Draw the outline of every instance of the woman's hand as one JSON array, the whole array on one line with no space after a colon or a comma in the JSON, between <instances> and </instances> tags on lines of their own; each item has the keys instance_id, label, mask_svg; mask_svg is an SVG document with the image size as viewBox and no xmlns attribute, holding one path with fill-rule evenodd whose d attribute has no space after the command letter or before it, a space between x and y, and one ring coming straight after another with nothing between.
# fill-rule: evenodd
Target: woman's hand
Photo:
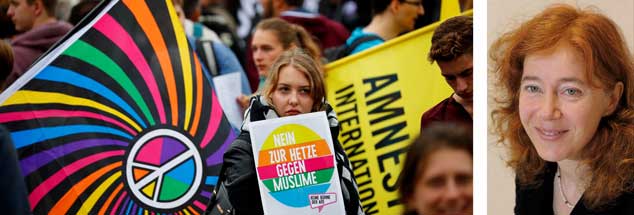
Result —
<instances>
[{"instance_id":1,"label":"woman's hand","mask_svg":"<svg viewBox=\"0 0 634 215\"><path fill-rule=\"evenodd\" d=\"M250 97L246 95L239 95L236 99L237 102L243 111L248 108L249 104Z\"/></svg>"}]
</instances>

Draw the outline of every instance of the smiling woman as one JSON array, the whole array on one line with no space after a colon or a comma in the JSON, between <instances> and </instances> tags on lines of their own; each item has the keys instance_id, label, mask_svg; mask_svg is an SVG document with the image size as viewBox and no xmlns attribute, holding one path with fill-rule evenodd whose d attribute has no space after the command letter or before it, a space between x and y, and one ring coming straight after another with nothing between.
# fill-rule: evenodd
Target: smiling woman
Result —
<instances>
[{"instance_id":1,"label":"smiling woman","mask_svg":"<svg viewBox=\"0 0 634 215\"><path fill-rule=\"evenodd\" d=\"M493 44L491 58L494 63L493 72L503 93L497 99L501 107L493 112L494 127L500 136L499 142L508 145L510 153L508 163L516 172L516 214L634 214L634 208L634 125L634 67L631 56L617 27L612 21L601 14L564 5L554 5L511 32L505 34Z\"/></svg>"}]
</instances>

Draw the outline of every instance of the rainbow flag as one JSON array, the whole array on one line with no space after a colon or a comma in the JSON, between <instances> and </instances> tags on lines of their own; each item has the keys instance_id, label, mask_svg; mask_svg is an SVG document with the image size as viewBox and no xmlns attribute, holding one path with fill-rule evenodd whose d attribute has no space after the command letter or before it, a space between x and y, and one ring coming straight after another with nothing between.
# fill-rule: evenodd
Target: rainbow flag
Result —
<instances>
[{"instance_id":1,"label":"rainbow flag","mask_svg":"<svg viewBox=\"0 0 634 215\"><path fill-rule=\"evenodd\" d=\"M0 96L0 122L8 128L18 152L23 175L28 186L28 199L34 214L199 214L204 211L216 182L224 151L236 136L224 115L209 80L202 70L199 59L194 55L170 1L117 0L105 1L85 20L35 64L15 83Z\"/></svg>"}]
</instances>

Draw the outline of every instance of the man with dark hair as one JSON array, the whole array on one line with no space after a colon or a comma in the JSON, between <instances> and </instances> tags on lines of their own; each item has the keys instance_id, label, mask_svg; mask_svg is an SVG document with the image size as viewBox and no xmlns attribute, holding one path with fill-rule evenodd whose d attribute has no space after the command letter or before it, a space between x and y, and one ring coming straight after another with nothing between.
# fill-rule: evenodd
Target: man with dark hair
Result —
<instances>
[{"instance_id":1,"label":"man with dark hair","mask_svg":"<svg viewBox=\"0 0 634 215\"><path fill-rule=\"evenodd\" d=\"M37 58L51 47L55 43L65 35L73 27L68 23L55 19L54 13L57 2L56 0L10 0L10 5L7 13L15 25L16 30L23 33L19 34L10 42L15 56L13 69L7 80L7 86L13 82L26 71L26 70Z\"/></svg>"},{"instance_id":2,"label":"man with dark hair","mask_svg":"<svg viewBox=\"0 0 634 215\"><path fill-rule=\"evenodd\" d=\"M428 57L431 62L437 62L442 74L447 82L455 92L452 95L427 111L422 115L421 122L421 130L436 121L450 121L458 123L462 123L472 127L473 104L473 87L472 83L473 75L473 19L469 16L459 16L447 20L440 25L435 31L432 37L432 45Z\"/></svg>"},{"instance_id":3,"label":"man with dark hair","mask_svg":"<svg viewBox=\"0 0 634 215\"><path fill-rule=\"evenodd\" d=\"M358 39L372 36L373 39L356 44L355 46L349 54L353 54L381 44L385 41L392 39L405 32L413 30L414 28L417 17L424 14L424 9L422 5L422 0L370 0L373 17L370 24L363 28L359 28L355 29L345 43L350 46L355 43Z\"/></svg>"}]
</instances>

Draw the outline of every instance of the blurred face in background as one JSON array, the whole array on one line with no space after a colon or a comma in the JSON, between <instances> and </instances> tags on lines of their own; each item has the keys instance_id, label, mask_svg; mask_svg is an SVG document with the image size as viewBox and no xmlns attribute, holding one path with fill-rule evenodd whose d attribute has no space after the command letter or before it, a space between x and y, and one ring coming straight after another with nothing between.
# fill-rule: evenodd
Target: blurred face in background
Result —
<instances>
[{"instance_id":1,"label":"blurred face in background","mask_svg":"<svg viewBox=\"0 0 634 215\"><path fill-rule=\"evenodd\" d=\"M441 61L437 61L438 66L440 67L442 76L444 77L446 81L454 91L454 93L465 101L472 101L473 91L473 86L472 82L473 78L473 69L472 54L465 54L451 61L445 62Z\"/></svg>"},{"instance_id":2,"label":"blurred face in background","mask_svg":"<svg viewBox=\"0 0 634 215\"><path fill-rule=\"evenodd\" d=\"M408 208L413 209L419 214L430 215L450 214L454 215L459 214L472 214L473 208L473 190L472 186L473 170L473 163L471 155L464 150L448 148L440 148L430 154L430 156L421 160L420 168L423 170L416 182L412 199L408 200Z\"/></svg>"},{"instance_id":3,"label":"blurred face in background","mask_svg":"<svg viewBox=\"0 0 634 215\"><path fill-rule=\"evenodd\" d=\"M173 4L177 17L178 16L180 22L184 29L184 25L186 18L184 12L181 5L176 3Z\"/></svg>"},{"instance_id":4,"label":"blurred face in background","mask_svg":"<svg viewBox=\"0 0 634 215\"><path fill-rule=\"evenodd\" d=\"M274 33L273 31L267 30L257 29L254 34L252 40L251 46L253 54L254 62L258 71L259 75L262 77L266 77L270 68L277 58L283 53L284 49L282 44Z\"/></svg>"},{"instance_id":5,"label":"blurred face in background","mask_svg":"<svg viewBox=\"0 0 634 215\"><path fill-rule=\"evenodd\" d=\"M305 73L298 70L295 67L286 65L280 69L277 83L271 95L271 101L278 115L282 116L288 116L302 114L311 112L314 102L312 95L310 82Z\"/></svg>"},{"instance_id":6,"label":"blurred face in background","mask_svg":"<svg viewBox=\"0 0 634 215\"><path fill-rule=\"evenodd\" d=\"M578 160L582 151L595 135L601 118L610 114L614 111L622 92L623 86L620 82L610 89L600 88L593 85L591 81L587 79L585 64L581 57L571 48L563 46L550 53L530 54L525 58L519 97L519 112L522 125L539 155L542 159L553 162L567 159Z\"/></svg>"},{"instance_id":7,"label":"blurred face in background","mask_svg":"<svg viewBox=\"0 0 634 215\"><path fill-rule=\"evenodd\" d=\"M16 31L21 32L30 30L33 26L36 18L38 14L44 12L44 9L41 2L37 2L37 1L32 4L28 4L27 0L10 0L9 8L8 9L7 14L11 19L15 26Z\"/></svg>"},{"instance_id":8,"label":"blurred face in background","mask_svg":"<svg viewBox=\"0 0 634 215\"><path fill-rule=\"evenodd\" d=\"M398 22L403 32L410 31L414 29L417 17L424 14L424 9L422 4L422 0L404 0L400 1L397 13L395 15Z\"/></svg>"}]
</instances>

